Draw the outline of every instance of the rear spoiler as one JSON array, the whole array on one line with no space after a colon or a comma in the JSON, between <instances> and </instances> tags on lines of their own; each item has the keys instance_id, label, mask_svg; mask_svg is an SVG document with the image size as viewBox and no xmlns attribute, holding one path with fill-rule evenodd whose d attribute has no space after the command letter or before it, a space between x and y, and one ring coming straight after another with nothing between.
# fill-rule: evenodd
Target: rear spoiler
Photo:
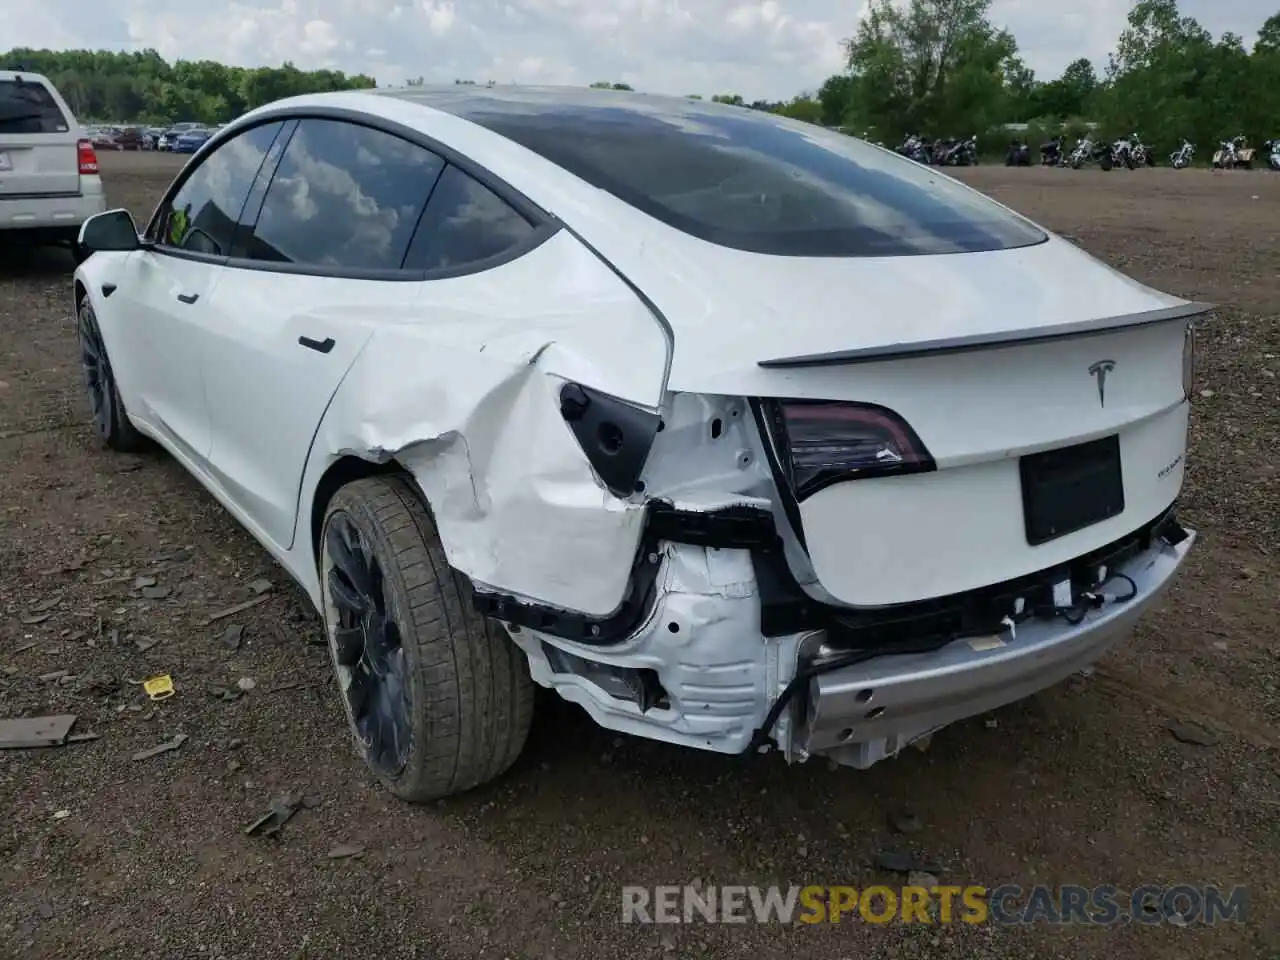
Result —
<instances>
[{"instance_id":1,"label":"rear spoiler","mask_svg":"<svg viewBox=\"0 0 1280 960\"><path fill-rule=\"evenodd\" d=\"M1072 338L1093 336L1122 329L1196 318L1215 310L1217 305L1198 302L1189 302L1184 304L1126 315L1062 324L1046 328L1016 330L870 347L764 360L757 362L761 368L788 368L847 365L869 362L971 352L996 347L1013 347Z\"/></svg>"}]
</instances>

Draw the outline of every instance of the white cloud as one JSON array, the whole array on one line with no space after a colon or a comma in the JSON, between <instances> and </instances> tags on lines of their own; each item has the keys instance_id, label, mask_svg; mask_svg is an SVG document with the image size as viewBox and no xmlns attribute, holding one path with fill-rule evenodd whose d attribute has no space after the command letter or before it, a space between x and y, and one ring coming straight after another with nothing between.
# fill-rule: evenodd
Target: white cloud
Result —
<instances>
[{"instance_id":1,"label":"white cloud","mask_svg":"<svg viewBox=\"0 0 1280 960\"><path fill-rule=\"evenodd\" d=\"M842 66L840 40L854 32L863 2L844 0L198 0L0 0L5 45L34 47L157 48L165 58L212 59L243 65L276 65L288 59L303 68L329 68L373 74L384 85L419 76L436 83L460 78L504 82L586 84L596 80L623 81L642 89L673 94L735 92L747 98L783 98L813 88ZM1132 0L1073 0L1069 4L1036 0L994 0L992 19L1015 34L1027 62L1042 75L1055 75L1069 61L1084 55L1102 66L1123 25ZM1182 0L1181 8L1216 34L1229 29L1251 39L1265 16L1257 0Z\"/></svg>"}]
</instances>

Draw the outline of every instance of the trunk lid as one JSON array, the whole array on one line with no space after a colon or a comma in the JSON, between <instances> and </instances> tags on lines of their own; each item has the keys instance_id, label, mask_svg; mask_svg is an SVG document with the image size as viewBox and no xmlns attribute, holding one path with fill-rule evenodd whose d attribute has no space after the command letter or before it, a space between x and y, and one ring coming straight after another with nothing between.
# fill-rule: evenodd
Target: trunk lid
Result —
<instances>
[{"instance_id":1,"label":"trunk lid","mask_svg":"<svg viewBox=\"0 0 1280 960\"><path fill-rule=\"evenodd\" d=\"M0 78L0 198L72 195L79 193L78 130L49 87L39 78Z\"/></svg>"},{"instance_id":2,"label":"trunk lid","mask_svg":"<svg viewBox=\"0 0 1280 960\"><path fill-rule=\"evenodd\" d=\"M801 499L796 510L812 571L795 571L837 601L859 606L892 605L961 593L1057 566L1118 540L1158 516L1175 500L1182 483L1188 405L1184 394L1183 362L1188 316L1207 309L1144 287L1060 238L1014 250L896 258L816 259L770 257L715 247L672 231L644 225L625 238L597 245L663 312L674 332L675 349L669 384L671 390L765 398L792 398L874 404L894 412L914 430L937 466L930 472L842 481ZM1079 464L1058 464L1047 488L1022 478L1038 468L1033 455L1092 441L1116 444L1119 490L1105 506L1096 473L1072 477ZM1040 541L1026 520L1079 494L1088 523ZM855 355L796 365L760 365L764 361L851 352Z\"/></svg>"}]
</instances>

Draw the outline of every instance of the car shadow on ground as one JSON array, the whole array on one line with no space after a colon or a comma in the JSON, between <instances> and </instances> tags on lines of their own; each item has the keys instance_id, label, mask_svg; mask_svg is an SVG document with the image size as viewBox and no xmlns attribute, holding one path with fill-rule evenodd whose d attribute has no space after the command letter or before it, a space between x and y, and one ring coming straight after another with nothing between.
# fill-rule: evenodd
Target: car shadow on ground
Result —
<instances>
[{"instance_id":1,"label":"car shadow on ground","mask_svg":"<svg viewBox=\"0 0 1280 960\"><path fill-rule=\"evenodd\" d=\"M76 267L76 261L70 247L65 245L34 245L28 242L0 239L0 280L33 279L52 279L63 277L69 280Z\"/></svg>"}]
</instances>

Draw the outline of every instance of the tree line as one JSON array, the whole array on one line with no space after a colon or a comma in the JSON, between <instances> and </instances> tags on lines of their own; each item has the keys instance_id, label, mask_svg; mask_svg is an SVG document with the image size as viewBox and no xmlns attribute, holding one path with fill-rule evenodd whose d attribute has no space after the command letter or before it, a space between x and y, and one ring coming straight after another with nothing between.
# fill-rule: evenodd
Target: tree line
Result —
<instances>
[{"instance_id":1,"label":"tree line","mask_svg":"<svg viewBox=\"0 0 1280 960\"><path fill-rule=\"evenodd\" d=\"M1187 136L1208 153L1221 140L1244 133L1255 146L1280 134L1280 12L1265 20L1251 52L1239 36L1229 32L1215 38L1193 18L1182 15L1175 0L1138 0L1101 75L1087 58L1074 61L1056 79L1039 79L1021 58L1015 37L989 21L991 0L872 0L867 15L843 43L847 69L827 79L817 90L785 101L747 101L733 93L715 94L713 101L777 113L895 144L909 132L942 137L978 134L984 149L1000 151L1010 137L1005 124L1028 123L1027 140L1035 141L1058 132L1077 133L1089 122L1108 138L1137 131L1155 151L1173 150ZM86 120L161 123L187 119L221 123L266 102L301 93L374 87L373 77L326 70L302 71L289 62L278 68L240 68L209 61L166 61L153 50L131 53L15 49L0 57L0 69L28 69L50 76L78 116ZM592 87L629 91L628 83L597 81Z\"/></svg>"},{"instance_id":2,"label":"tree line","mask_svg":"<svg viewBox=\"0 0 1280 960\"><path fill-rule=\"evenodd\" d=\"M224 123L255 107L286 97L300 94L375 87L374 78L328 70L304 71L287 62L280 67L241 68L210 61L165 61L156 51L124 52L78 50L56 51L18 48L0 56L0 69L42 73L54 83L78 119L84 122L159 124L186 121Z\"/></svg>"}]
</instances>

